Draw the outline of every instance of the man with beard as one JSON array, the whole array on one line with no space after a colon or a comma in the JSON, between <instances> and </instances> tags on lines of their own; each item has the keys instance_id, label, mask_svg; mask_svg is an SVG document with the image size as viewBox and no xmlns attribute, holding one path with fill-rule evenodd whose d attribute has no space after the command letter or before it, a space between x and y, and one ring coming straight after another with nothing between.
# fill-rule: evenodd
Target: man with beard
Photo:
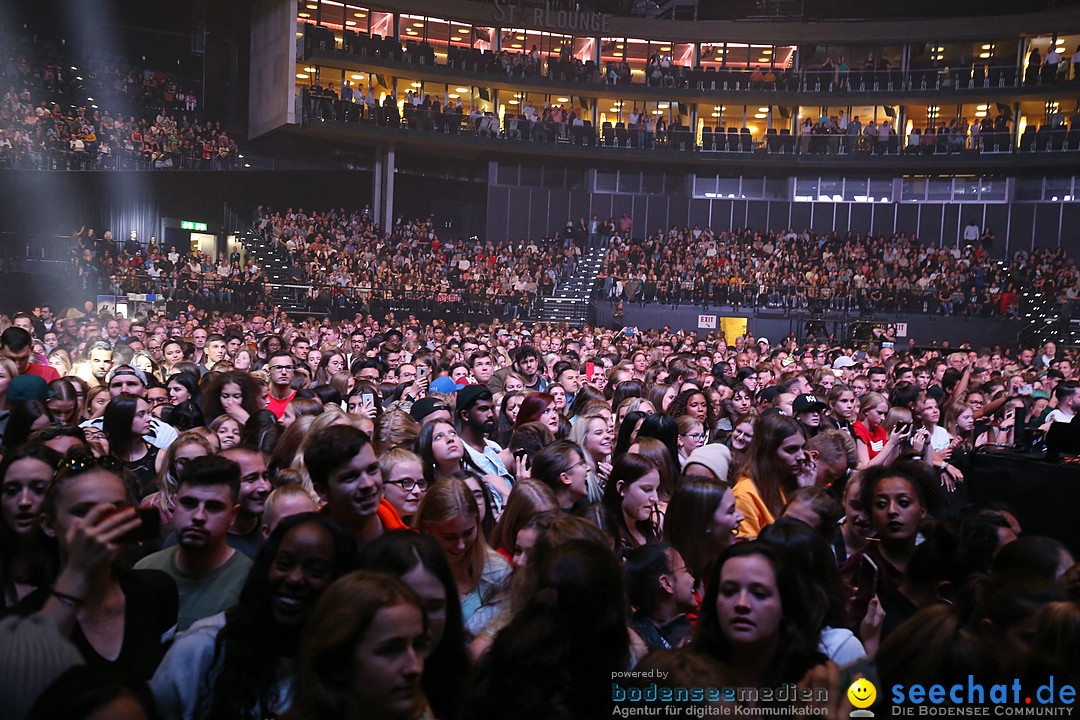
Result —
<instances>
[{"instance_id":1,"label":"man with beard","mask_svg":"<svg viewBox=\"0 0 1080 720\"><path fill-rule=\"evenodd\" d=\"M138 562L135 569L157 569L168 573L176 582L179 592L178 630L185 630L198 620L221 612L236 604L252 563L249 557L227 545L228 531L235 521L239 509L240 465L226 458L217 456L193 458L183 469L176 494L173 518L178 545L152 554Z\"/></svg>"},{"instance_id":2,"label":"man with beard","mask_svg":"<svg viewBox=\"0 0 1080 720\"><path fill-rule=\"evenodd\" d=\"M468 385L457 392L455 411L457 429L466 451L474 464L482 470L484 474L498 477L505 483L504 487L493 488L506 498L514 483L514 476L509 473L499 454L503 450L499 445L486 437L495 429L495 411L492 393L483 385Z\"/></svg>"}]
</instances>

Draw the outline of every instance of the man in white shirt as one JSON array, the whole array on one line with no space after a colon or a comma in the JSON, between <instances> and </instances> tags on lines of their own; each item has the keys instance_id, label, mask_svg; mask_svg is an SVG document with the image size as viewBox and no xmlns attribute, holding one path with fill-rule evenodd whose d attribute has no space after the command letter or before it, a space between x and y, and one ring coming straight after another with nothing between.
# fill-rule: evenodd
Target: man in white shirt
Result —
<instances>
[{"instance_id":1,"label":"man in white shirt","mask_svg":"<svg viewBox=\"0 0 1080 720\"><path fill-rule=\"evenodd\" d=\"M1062 382L1057 386L1055 393L1058 403L1058 407L1047 415L1047 423L1060 422L1071 422L1075 416L1077 405L1080 405L1080 384L1073 382Z\"/></svg>"},{"instance_id":2,"label":"man in white shirt","mask_svg":"<svg viewBox=\"0 0 1080 720\"><path fill-rule=\"evenodd\" d=\"M968 226L964 228L962 237L965 245L973 245L977 243L980 236L980 232L975 220L971 219Z\"/></svg>"}]
</instances>

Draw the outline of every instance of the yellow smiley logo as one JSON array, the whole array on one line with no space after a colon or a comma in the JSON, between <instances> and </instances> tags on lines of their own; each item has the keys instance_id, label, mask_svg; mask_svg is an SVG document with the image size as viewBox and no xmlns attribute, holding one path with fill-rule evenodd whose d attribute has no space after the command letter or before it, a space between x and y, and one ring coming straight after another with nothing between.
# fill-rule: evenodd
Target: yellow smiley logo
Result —
<instances>
[{"instance_id":1,"label":"yellow smiley logo","mask_svg":"<svg viewBox=\"0 0 1080 720\"><path fill-rule=\"evenodd\" d=\"M872 705L876 698L876 688L872 683L864 678L860 678L852 683L847 692L848 698L852 705L857 708L864 709Z\"/></svg>"}]
</instances>

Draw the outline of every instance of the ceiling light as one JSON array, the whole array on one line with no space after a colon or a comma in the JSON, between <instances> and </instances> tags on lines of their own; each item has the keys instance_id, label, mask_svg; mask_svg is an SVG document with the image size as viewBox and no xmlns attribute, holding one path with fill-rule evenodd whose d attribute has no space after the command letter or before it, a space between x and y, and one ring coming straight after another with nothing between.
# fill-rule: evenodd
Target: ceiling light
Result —
<instances>
[{"instance_id":1,"label":"ceiling light","mask_svg":"<svg viewBox=\"0 0 1080 720\"><path fill-rule=\"evenodd\" d=\"M460 96L457 94L449 94L448 97L452 99L458 99Z\"/></svg>"},{"instance_id":2,"label":"ceiling light","mask_svg":"<svg viewBox=\"0 0 1080 720\"><path fill-rule=\"evenodd\" d=\"M318 7L316 3L307 3L306 6L309 9L317 9L317 7Z\"/></svg>"},{"instance_id":3,"label":"ceiling light","mask_svg":"<svg viewBox=\"0 0 1080 720\"><path fill-rule=\"evenodd\" d=\"M422 83L418 82L413 82L412 84L411 82L411 87L418 88L422 87Z\"/></svg>"},{"instance_id":4,"label":"ceiling light","mask_svg":"<svg viewBox=\"0 0 1080 720\"><path fill-rule=\"evenodd\" d=\"M354 26L358 23L354 20L346 20L345 24L348 26Z\"/></svg>"},{"instance_id":5,"label":"ceiling light","mask_svg":"<svg viewBox=\"0 0 1080 720\"><path fill-rule=\"evenodd\" d=\"M469 88L465 87L459 87L455 88L456 92L460 93L464 93L469 92Z\"/></svg>"},{"instance_id":6,"label":"ceiling light","mask_svg":"<svg viewBox=\"0 0 1080 720\"><path fill-rule=\"evenodd\" d=\"M758 119L763 119L767 117L767 113L757 113L753 116Z\"/></svg>"},{"instance_id":7,"label":"ceiling light","mask_svg":"<svg viewBox=\"0 0 1080 720\"><path fill-rule=\"evenodd\" d=\"M983 59L987 59L991 57L991 53L987 52L982 52L984 53L980 53L980 58Z\"/></svg>"},{"instance_id":8,"label":"ceiling light","mask_svg":"<svg viewBox=\"0 0 1080 720\"><path fill-rule=\"evenodd\" d=\"M360 80L364 77L360 74L352 74L350 79L356 80Z\"/></svg>"},{"instance_id":9,"label":"ceiling light","mask_svg":"<svg viewBox=\"0 0 1080 720\"><path fill-rule=\"evenodd\" d=\"M310 13L298 13L298 17L303 18L309 18L311 17Z\"/></svg>"},{"instance_id":10,"label":"ceiling light","mask_svg":"<svg viewBox=\"0 0 1080 720\"><path fill-rule=\"evenodd\" d=\"M670 51L672 47L668 46L664 46L660 48L662 52L663 51Z\"/></svg>"},{"instance_id":11,"label":"ceiling light","mask_svg":"<svg viewBox=\"0 0 1080 720\"><path fill-rule=\"evenodd\" d=\"M983 44L980 49L987 50L991 49L991 44Z\"/></svg>"},{"instance_id":12,"label":"ceiling light","mask_svg":"<svg viewBox=\"0 0 1080 720\"><path fill-rule=\"evenodd\" d=\"M361 18L366 18L368 14L361 12L356 12L355 14L354 12L354 17Z\"/></svg>"},{"instance_id":13,"label":"ceiling light","mask_svg":"<svg viewBox=\"0 0 1080 720\"><path fill-rule=\"evenodd\" d=\"M761 51L762 56L763 55L769 55L773 53L773 49L765 49Z\"/></svg>"},{"instance_id":14,"label":"ceiling light","mask_svg":"<svg viewBox=\"0 0 1080 720\"><path fill-rule=\"evenodd\" d=\"M308 79L309 75L302 73L297 73L295 78L302 79Z\"/></svg>"},{"instance_id":15,"label":"ceiling light","mask_svg":"<svg viewBox=\"0 0 1080 720\"><path fill-rule=\"evenodd\" d=\"M305 72L313 73L317 71L315 67L306 67L304 68Z\"/></svg>"},{"instance_id":16,"label":"ceiling light","mask_svg":"<svg viewBox=\"0 0 1080 720\"><path fill-rule=\"evenodd\" d=\"M560 97L556 99L559 102L569 102L569 98L567 97Z\"/></svg>"},{"instance_id":17,"label":"ceiling light","mask_svg":"<svg viewBox=\"0 0 1080 720\"><path fill-rule=\"evenodd\" d=\"M658 103L657 107L660 109L666 109L670 107L670 103Z\"/></svg>"},{"instance_id":18,"label":"ceiling light","mask_svg":"<svg viewBox=\"0 0 1080 720\"><path fill-rule=\"evenodd\" d=\"M461 41L462 39L461 37L455 36L450 37L451 41Z\"/></svg>"},{"instance_id":19,"label":"ceiling light","mask_svg":"<svg viewBox=\"0 0 1080 720\"><path fill-rule=\"evenodd\" d=\"M508 104L512 105L516 105L520 103L519 102L518 100L512 100L508 101Z\"/></svg>"},{"instance_id":20,"label":"ceiling light","mask_svg":"<svg viewBox=\"0 0 1080 720\"><path fill-rule=\"evenodd\" d=\"M424 27L424 23L422 22L415 22L411 25L415 28L422 28Z\"/></svg>"}]
</instances>

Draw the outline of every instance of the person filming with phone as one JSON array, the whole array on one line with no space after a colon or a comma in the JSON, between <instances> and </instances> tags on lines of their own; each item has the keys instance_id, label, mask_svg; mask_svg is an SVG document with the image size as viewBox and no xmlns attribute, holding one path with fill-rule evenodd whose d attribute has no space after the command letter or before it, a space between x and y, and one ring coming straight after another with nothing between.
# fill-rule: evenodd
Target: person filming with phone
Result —
<instances>
[{"instance_id":1,"label":"person filming with phone","mask_svg":"<svg viewBox=\"0 0 1080 720\"><path fill-rule=\"evenodd\" d=\"M39 612L58 627L60 634L70 639L88 665L114 665L149 680L163 657L178 619L177 585L167 573L151 569L131 569L126 556L133 543L157 532L157 527L144 528L144 516L139 514L119 473L120 465L110 457L98 458L75 448L64 458L42 504L42 529L55 540L60 569L51 584L37 588L10 610L21 616Z\"/></svg>"}]
</instances>

